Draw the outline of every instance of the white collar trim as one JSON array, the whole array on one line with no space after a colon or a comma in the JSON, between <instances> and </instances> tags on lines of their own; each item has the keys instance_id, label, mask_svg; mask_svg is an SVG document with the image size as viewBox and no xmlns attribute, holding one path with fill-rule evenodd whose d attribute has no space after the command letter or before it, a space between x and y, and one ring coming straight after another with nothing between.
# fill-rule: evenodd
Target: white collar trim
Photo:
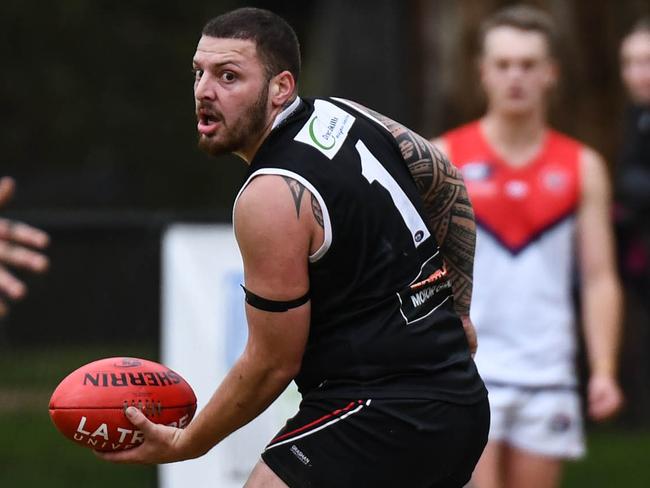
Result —
<instances>
[{"instance_id":1,"label":"white collar trim","mask_svg":"<svg viewBox=\"0 0 650 488\"><path fill-rule=\"evenodd\" d=\"M279 125L292 114L297 109L301 102L300 97L296 97L296 99L287 107L278 114L275 119L272 126L272 130L276 128Z\"/></svg>"}]
</instances>

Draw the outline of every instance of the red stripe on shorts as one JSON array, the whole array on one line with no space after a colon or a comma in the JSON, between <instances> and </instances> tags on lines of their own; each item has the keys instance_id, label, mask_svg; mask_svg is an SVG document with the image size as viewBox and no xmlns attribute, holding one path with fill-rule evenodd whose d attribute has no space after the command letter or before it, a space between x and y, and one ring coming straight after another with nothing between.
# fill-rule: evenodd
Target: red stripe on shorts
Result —
<instances>
[{"instance_id":1,"label":"red stripe on shorts","mask_svg":"<svg viewBox=\"0 0 650 488\"><path fill-rule=\"evenodd\" d=\"M299 428L292 431L279 436L272 440L269 444L273 444L274 443L318 425L329 419L335 417L340 414L348 411L352 409L355 405L364 403L362 400L355 401L350 402L346 407L336 410L330 413Z\"/></svg>"}]
</instances>

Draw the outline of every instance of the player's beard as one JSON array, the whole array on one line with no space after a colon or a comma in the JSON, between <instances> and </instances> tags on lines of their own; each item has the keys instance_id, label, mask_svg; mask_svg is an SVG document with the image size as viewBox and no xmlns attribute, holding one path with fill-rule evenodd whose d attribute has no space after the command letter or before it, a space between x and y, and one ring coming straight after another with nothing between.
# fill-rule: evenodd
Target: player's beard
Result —
<instances>
[{"instance_id":1,"label":"player's beard","mask_svg":"<svg viewBox=\"0 0 650 488\"><path fill-rule=\"evenodd\" d=\"M227 153L233 153L248 147L255 139L259 137L266 124L268 93L269 92L268 83L264 83L257 98L235 122L234 126L229 126L224 118L222 118L222 127L215 135L211 136L199 135L198 147L209 155L218 156Z\"/></svg>"}]
</instances>

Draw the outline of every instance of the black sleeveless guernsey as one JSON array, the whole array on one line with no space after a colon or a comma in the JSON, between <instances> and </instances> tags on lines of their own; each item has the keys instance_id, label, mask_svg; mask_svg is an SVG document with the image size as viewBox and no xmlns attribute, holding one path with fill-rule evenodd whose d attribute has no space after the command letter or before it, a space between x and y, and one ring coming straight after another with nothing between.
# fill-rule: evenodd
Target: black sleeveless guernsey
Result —
<instances>
[{"instance_id":1,"label":"black sleeveless guernsey","mask_svg":"<svg viewBox=\"0 0 650 488\"><path fill-rule=\"evenodd\" d=\"M311 309L310 333L300 372L295 380L301 393L313 397L426 398L468 404L484 399L486 391L470 354L461 321L454 311L452 291L435 238L427 225L421 198L394 138L381 123L340 99L298 99L276 119L276 125L251 162L248 181L264 173L290 177L302 183L318 201L322 211L325 240L322 247L309 258Z\"/></svg>"}]
</instances>

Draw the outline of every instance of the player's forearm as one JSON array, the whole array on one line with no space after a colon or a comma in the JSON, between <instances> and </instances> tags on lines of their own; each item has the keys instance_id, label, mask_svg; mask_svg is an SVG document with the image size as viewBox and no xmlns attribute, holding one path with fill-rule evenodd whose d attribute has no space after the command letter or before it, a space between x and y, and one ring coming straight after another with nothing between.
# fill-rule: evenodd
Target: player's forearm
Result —
<instances>
[{"instance_id":1,"label":"player's forearm","mask_svg":"<svg viewBox=\"0 0 650 488\"><path fill-rule=\"evenodd\" d=\"M291 381L295 375L293 368L283 368L275 364L266 364L258 358L252 357L245 352L234 365L206 405L185 430L182 449L191 457L197 457L206 453L230 434L255 418L261 413L278 397Z\"/></svg>"},{"instance_id":2,"label":"player's forearm","mask_svg":"<svg viewBox=\"0 0 650 488\"><path fill-rule=\"evenodd\" d=\"M405 158L422 196L430 225L435 235L449 273L454 294L455 309L460 316L469 315L473 283L473 268L476 238L476 231L474 214L470 200L460 172L436 149L429 142L419 137L417 157L405 153Z\"/></svg>"},{"instance_id":3,"label":"player's forearm","mask_svg":"<svg viewBox=\"0 0 650 488\"><path fill-rule=\"evenodd\" d=\"M618 281L615 277L606 274L597 278L590 279L583 285L582 298L582 307L585 338L590 368L592 375L604 375L616 377L618 366L618 359L621 331L621 311L622 295Z\"/></svg>"},{"instance_id":4,"label":"player's forearm","mask_svg":"<svg viewBox=\"0 0 650 488\"><path fill-rule=\"evenodd\" d=\"M448 215L449 225L438 225L436 233L441 250L445 260L453 288L455 308L460 316L469 315L473 284L473 268L476 238L476 230L473 210L464 186L459 191L457 198Z\"/></svg>"}]
</instances>

